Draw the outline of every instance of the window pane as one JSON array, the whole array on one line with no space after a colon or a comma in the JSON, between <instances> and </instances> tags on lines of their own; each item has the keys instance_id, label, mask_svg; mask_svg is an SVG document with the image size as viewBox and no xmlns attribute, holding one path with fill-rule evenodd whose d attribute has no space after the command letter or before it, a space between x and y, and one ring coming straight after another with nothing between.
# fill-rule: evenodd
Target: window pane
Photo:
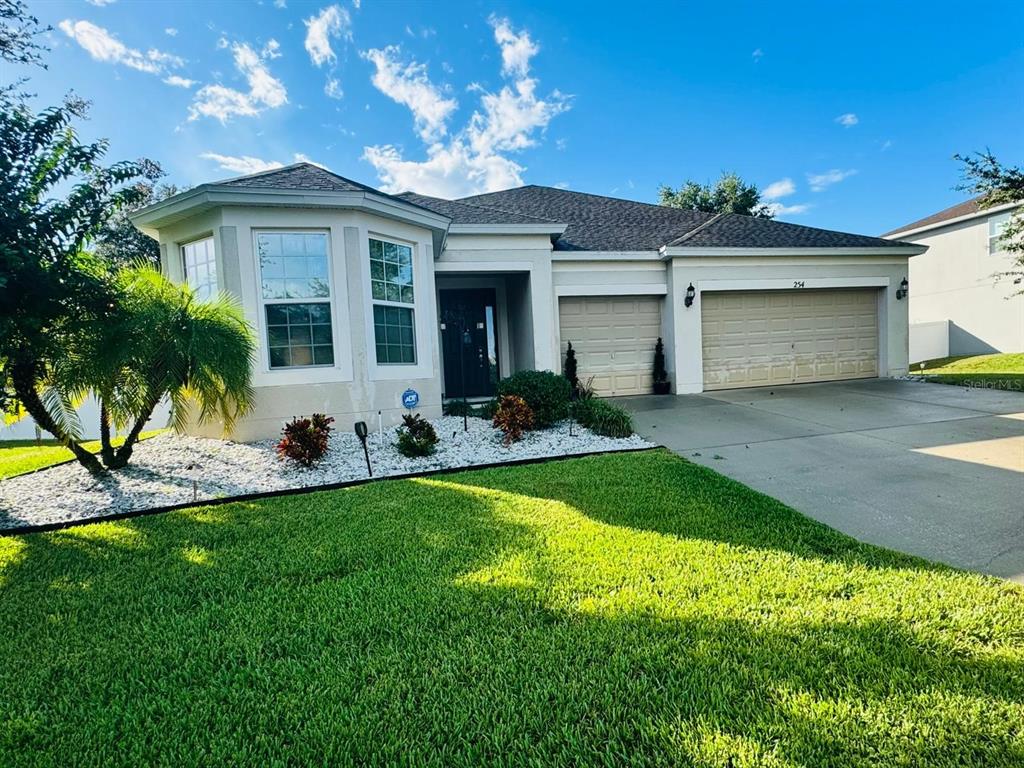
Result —
<instances>
[{"instance_id":1,"label":"window pane","mask_svg":"<svg viewBox=\"0 0 1024 768\"><path fill-rule=\"evenodd\" d=\"M306 234L305 248L307 255L316 256L327 256L327 239L325 234Z\"/></svg>"},{"instance_id":2,"label":"window pane","mask_svg":"<svg viewBox=\"0 0 1024 768\"><path fill-rule=\"evenodd\" d=\"M370 254L371 260L375 259L379 260L383 260L383 244L380 240L370 239Z\"/></svg>"},{"instance_id":3,"label":"window pane","mask_svg":"<svg viewBox=\"0 0 1024 768\"><path fill-rule=\"evenodd\" d=\"M412 304L415 300L414 285L413 250L409 246L370 239L370 272L372 296L375 301L383 301Z\"/></svg>"},{"instance_id":4,"label":"window pane","mask_svg":"<svg viewBox=\"0 0 1024 768\"><path fill-rule=\"evenodd\" d=\"M325 298L330 296L327 245L327 235L322 233L258 234L258 246L265 298ZM287 282L275 282L282 278Z\"/></svg>"},{"instance_id":5,"label":"window pane","mask_svg":"<svg viewBox=\"0 0 1024 768\"><path fill-rule=\"evenodd\" d=\"M375 306L374 310L376 351L378 364L406 364L415 363L415 333L413 327L412 309Z\"/></svg>"},{"instance_id":6,"label":"window pane","mask_svg":"<svg viewBox=\"0 0 1024 768\"><path fill-rule=\"evenodd\" d=\"M371 280L383 280L385 272L383 262L379 261L371 261Z\"/></svg>"},{"instance_id":7,"label":"window pane","mask_svg":"<svg viewBox=\"0 0 1024 768\"><path fill-rule=\"evenodd\" d=\"M372 282L372 295L374 300L386 300L386 295L385 284L381 281L375 281Z\"/></svg>"},{"instance_id":8,"label":"window pane","mask_svg":"<svg viewBox=\"0 0 1024 768\"><path fill-rule=\"evenodd\" d=\"M269 305L265 307L267 322L267 336L271 368L316 365L334 365L332 329L330 323L330 303L311 303L303 304Z\"/></svg>"},{"instance_id":9,"label":"window pane","mask_svg":"<svg viewBox=\"0 0 1024 768\"><path fill-rule=\"evenodd\" d=\"M400 286L390 283L386 283L386 299L389 301L399 302L401 299L401 291Z\"/></svg>"},{"instance_id":10,"label":"window pane","mask_svg":"<svg viewBox=\"0 0 1024 768\"><path fill-rule=\"evenodd\" d=\"M397 253L398 246L393 243L384 243L384 257L387 262L397 262L398 258Z\"/></svg>"},{"instance_id":11,"label":"window pane","mask_svg":"<svg viewBox=\"0 0 1024 768\"><path fill-rule=\"evenodd\" d=\"M200 301L205 301L214 297L218 290L215 254L212 237L182 245L181 250L185 281Z\"/></svg>"},{"instance_id":12,"label":"window pane","mask_svg":"<svg viewBox=\"0 0 1024 768\"><path fill-rule=\"evenodd\" d=\"M399 246L398 254L399 256L399 264L411 266L412 262L412 253L411 248L404 246Z\"/></svg>"},{"instance_id":13,"label":"window pane","mask_svg":"<svg viewBox=\"0 0 1024 768\"><path fill-rule=\"evenodd\" d=\"M412 286L403 286L401 289L401 301L405 303L414 303L414 290Z\"/></svg>"}]
</instances>

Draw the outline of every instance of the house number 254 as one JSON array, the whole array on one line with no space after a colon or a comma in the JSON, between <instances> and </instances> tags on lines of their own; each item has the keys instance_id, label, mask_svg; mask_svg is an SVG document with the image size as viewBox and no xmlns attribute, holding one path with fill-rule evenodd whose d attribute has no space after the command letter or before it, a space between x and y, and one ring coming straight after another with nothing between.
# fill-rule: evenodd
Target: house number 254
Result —
<instances>
[{"instance_id":1,"label":"house number 254","mask_svg":"<svg viewBox=\"0 0 1024 768\"><path fill-rule=\"evenodd\" d=\"M800 280L802 281L794 281L793 283L793 287L796 288L804 288L805 286L805 281Z\"/></svg>"}]
</instances>

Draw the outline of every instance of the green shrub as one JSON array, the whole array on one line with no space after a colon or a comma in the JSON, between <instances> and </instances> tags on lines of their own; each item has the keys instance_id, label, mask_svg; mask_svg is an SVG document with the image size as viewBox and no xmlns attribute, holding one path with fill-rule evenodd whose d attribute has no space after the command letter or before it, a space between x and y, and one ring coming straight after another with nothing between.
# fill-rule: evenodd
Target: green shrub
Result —
<instances>
[{"instance_id":1,"label":"green shrub","mask_svg":"<svg viewBox=\"0 0 1024 768\"><path fill-rule=\"evenodd\" d=\"M630 414L623 409L597 397L576 401L573 408L573 415L581 425L600 435L616 438L628 437L634 433Z\"/></svg>"},{"instance_id":2,"label":"green shrub","mask_svg":"<svg viewBox=\"0 0 1024 768\"><path fill-rule=\"evenodd\" d=\"M523 432L533 428L534 416L527 403L520 397L513 395L506 395L501 397L493 418L493 425L504 433L504 443L506 447L522 438Z\"/></svg>"},{"instance_id":3,"label":"green shrub","mask_svg":"<svg viewBox=\"0 0 1024 768\"><path fill-rule=\"evenodd\" d=\"M311 467L325 455L328 449L329 437L334 419L323 414L313 414L311 418L294 418L283 427L283 436L276 446L276 451L280 457L289 459L305 467Z\"/></svg>"},{"instance_id":4,"label":"green shrub","mask_svg":"<svg viewBox=\"0 0 1024 768\"><path fill-rule=\"evenodd\" d=\"M402 455L410 458L427 456L433 453L438 442L438 437L431 423L417 414L404 414L403 419L403 425L398 428L398 438L396 446L398 450Z\"/></svg>"},{"instance_id":5,"label":"green shrub","mask_svg":"<svg viewBox=\"0 0 1024 768\"><path fill-rule=\"evenodd\" d=\"M522 398L533 412L535 429L546 428L568 416L571 388L569 381L563 376L547 371L520 371L498 383L498 397L513 395Z\"/></svg>"}]
</instances>

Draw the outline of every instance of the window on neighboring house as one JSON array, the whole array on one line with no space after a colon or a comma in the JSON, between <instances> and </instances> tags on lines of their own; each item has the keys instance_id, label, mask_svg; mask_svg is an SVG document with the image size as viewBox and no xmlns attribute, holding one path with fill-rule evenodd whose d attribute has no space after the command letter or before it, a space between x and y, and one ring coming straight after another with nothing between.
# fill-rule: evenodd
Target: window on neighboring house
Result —
<instances>
[{"instance_id":1,"label":"window on neighboring house","mask_svg":"<svg viewBox=\"0 0 1024 768\"><path fill-rule=\"evenodd\" d=\"M414 299L413 249L409 246L375 239L369 239L371 282L376 358L378 364L412 364L416 362L414 311Z\"/></svg>"},{"instance_id":2,"label":"window on neighboring house","mask_svg":"<svg viewBox=\"0 0 1024 768\"><path fill-rule=\"evenodd\" d=\"M186 284L192 289L198 299L202 301L207 301L215 297L218 291L216 262L213 237L186 243L181 247L182 259Z\"/></svg>"},{"instance_id":3,"label":"window on neighboring house","mask_svg":"<svg viewBox=\"0 0 1024 768\"><path fill-rule=\"evenodd\" d=\"M257 234L257 246L270 368L332 366L334 361L327 233L277 232Z\"/></svg>"},{"instance_id":4,"label":"window on neighboring house","mask_svg":"<svg viewBox=\"0 0 1024 768\"><path fill-rule=\"evenodd\" d=\"M989 225L988 250L990 255L995 255L1005 252L1005 244L1002 240L1003 233L1010 220L1011 214L1008 212L990 217L988 221Z\"/></svg>"}]
</instances>

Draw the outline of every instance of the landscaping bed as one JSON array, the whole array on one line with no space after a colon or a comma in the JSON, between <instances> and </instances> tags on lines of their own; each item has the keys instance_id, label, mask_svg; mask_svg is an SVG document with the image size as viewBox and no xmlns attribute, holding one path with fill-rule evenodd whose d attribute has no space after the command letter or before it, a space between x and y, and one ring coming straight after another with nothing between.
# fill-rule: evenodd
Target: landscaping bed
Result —
<instances>
[{"instance_id":1,"label":"landscaping bed","mask_svg":"<svg viewBox=\"0 0 1024 768\"><path fill-rule=\"evenodd\" d=\"M130 466L96 479L75 462L0 481L0 529L71 522L96 517L212 499L325 485L368 478L362 446L354 433L335 431L331 436L327 455L311 469L280 459L274 450L276 441L245 443L162 434L137 444ZM377 433L370 435L368 442L374 478L527 459L651 447L641 437L613 438L597 435L575 424L570 436L568 422L561 422L548 429L526 432L521 441L504 446L502 433L480 418L468 418L469 431L463 431L463 418L443 417L432 422L440 439L432 456L409 458L398 453L394 429L385 429L383 443Z\"/></svg>"},{"instance_id":2,"label":"landscaping bed","mask_svg":"<svg viewBox=\"0 0 1024 768\"><path fill-rule=\"evenodd\" d=\"M1024 392L1024 353L1001 353L986 355L951 357L927 361L923 367L911 367L910 374L913 378L934 383L940 383L975 388L995 389Z\"/></svg>"},{"instance_id":3,"label":"landscaping bed","mask_svg":"<svg viewBox=\"0 0 1024 768\"><path fill-rule=\"evenodd\" d=\"M716 473L662 451L645 451L361 485L349 489L188 510L0 540L0 682L0 765L119 765L755 766L1019 766L1024 752L1024 589L993 578L960 572L856 541Z\"/></svg>"}]
</instances>

